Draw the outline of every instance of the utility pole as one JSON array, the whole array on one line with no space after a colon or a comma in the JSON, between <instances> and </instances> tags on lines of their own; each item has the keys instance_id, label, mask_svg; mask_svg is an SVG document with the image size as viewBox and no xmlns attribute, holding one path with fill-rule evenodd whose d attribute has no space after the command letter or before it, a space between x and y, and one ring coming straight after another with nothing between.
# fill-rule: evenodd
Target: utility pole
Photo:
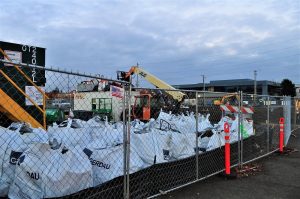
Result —
<instances>
[{"instance_id":1,"label":"utility pole","mask_svg":"<svg viewBox=\"0 0 300 199\"><path fill-rule=\"evenodd\" d=\"M138 89L139 85L139 75L137 73L136 78L136 86ZM138 62L137 64L137 68L139 66Z\"/></svg>"},{"instance_id":2,"label":"utility pole","mask_svg":"<svg viewBox=\"0 0 300 199\"><path fill-rule=\"evenodd\" d=\"M203 107L205 104L205 75L201 75L203 80Z\"/></svg>"},{"instance_id":3,"label":"utility pole","mask_svg":"<svg viewBox=\"0 0 300 199\"><path fill-rule=\"evenodd\" d=\"M254 70L254 102L256 102L257 90L257 72L258 71Z\"/></svg>"},{"instance_id":4,"label":"utility pole","mask_svg":"<svg viewBox=\"0 0 300 199\"><path fill-rule=\"evenodd\" d=\"M203 91L205 91L205 75L201 75L203 80Z\"/></svg>"}]
</instances>

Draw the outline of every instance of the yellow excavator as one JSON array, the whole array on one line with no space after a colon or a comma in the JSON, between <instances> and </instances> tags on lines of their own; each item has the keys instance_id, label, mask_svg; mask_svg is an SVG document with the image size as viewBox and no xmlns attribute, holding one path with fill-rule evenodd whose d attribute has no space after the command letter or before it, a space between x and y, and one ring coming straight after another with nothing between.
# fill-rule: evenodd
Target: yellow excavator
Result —
<instances>
[{"instance_id":1,"label":"yellow excavator","mask_svg":"<svg viewBox=\"0 0 300 199\"><path fill-rule=\"evenodd\" d=\"M163 81L158 78L152 74L137 66L132 66L128 72L122 71L117 71L117 79L129 82L130 80L130 76L134 74L138 75L142 77L157 88L161 89L163 90L154 90L150 91L142 90L138 96L135 96L135 101L132 107L132 111L133 119L139 119L143 121L147 121L151 118L155 118L158 116L160 109L167 111L175 111L179 109L180 105L184 101L185 94L179 91L175 91L176 89L170 85ZM163 94L166 93L167 95Z\"/></svg>"}]
</instances>

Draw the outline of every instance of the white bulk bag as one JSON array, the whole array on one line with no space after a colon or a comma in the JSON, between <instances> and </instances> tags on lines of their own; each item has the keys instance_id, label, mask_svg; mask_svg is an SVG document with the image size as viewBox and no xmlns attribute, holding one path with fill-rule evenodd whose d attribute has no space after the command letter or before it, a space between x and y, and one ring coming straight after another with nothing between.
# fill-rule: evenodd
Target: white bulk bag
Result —
<instances>
[{"instance_id":1,"label":"white bulk bag","mask_svg":"<svg viewBox=\"0 0 300 199\"><path fill-rule=\"evenodd\" d=\"M11 170L14 170L15 166L15 159L13 159L11 167L13 167L11 169L7 170L7 164L11 163L10 162L10 153L7 151L9 147L11 140L13 140L13 137L17 136L14 132L2 127L0 129L0 176L0 197L3 197L7 195L8 193L8 189L12 180L11 181L11 177L6 174L8 170L9 175L10 173L11 175ZM20 155L16 153L13 153L12 156L15 157ZM7 162L7 155L9 159Z\"/></svg>"},{"instance_id":2,"label":"white bulk bag","mask_svg":"<svg viewBox=\"0 0 300 199\"><path fill-rule=\"evenodd\" d=\"M241 128L242 132L241 130L243 137L243 138L247 138L253 135L254 135L253 122L253 120L249 120L245 119L243 121L243 127Z\"/></svg>"},{"instance_id":3,"label":"white bulk bag","mask_svg":"<svg viewBox=\"0 0 300 199\"><path fill-rule=\"evenodd\" d=\"M121 145L104 149L99 149L95 147L98 143L92 143L91 145L83 150L89 159L92 166L93 172L93 186L97 186L112 179L124 175L124 149L123 145ZM143 162L134 150L130 150L130 173L133 173L143 168Z\"/></svg>"},{"instance_id":4,"label":"white bulk bag","mask_svg":"<svg viewBox=\"0 0 300 199\"><path fill-rule=\"evenodd\" d=\"M147 131L148 132L139 133L135 132L131 133L131 146L133 150L137 152L140 158L142 159L146 166L149 166L156 163L168 162L171 156L170 152L171 144L171 135L167 134L160 130L154 128Z\"/></svg>"},{"instance_id":5,"label":"white bulk bag","mask_svg":"<svg viewBox=\"0 0 300 199\"><path fill-rule=\"evenodd\" d=\"M176 127L175 129L182 133L186 134L188 133L192 133L196 131L196 121L194 116L193 113L187 116L183 115L183 114L179 116L175 117L174 116L171 122L171 126L175 126Z\"/></svg>"},{"instance_id":6,"label":"white bulk bag","mask_svg":"<svg viewBox=\"0 0 300 199\"><path fill-rule=\"evenodd\" d=\"M244 125L240 128L241 132L241 134L243 137L244 138L248 138L250 136L254 135L253 124L253 120L248 120L244 118L242 124ZM233 119L232 125L230 127L230 142L233 142L238 140L238 126L239 128L238 121L238 120L239 117L237 115L234 121Z\"/></svg>"},{"instance_id":7,"label":"white bulk bag","mask_svg":"<svg viewBox=\"0 0 300 199\"><path fill-rule=\"evenodd\" d=\"M82 124L85 122L75 119L70 119L69 117L69 119L63 122L59 125L57 126L49 127L48 132L49 134L49 138L51 142L55 142L55 140L59 143L70 149L79 146L82 148L86 147L92 140L91 133L91 129Z\"/></svg>"},{"instance_id":8,"label":"white bulk bag","mask_svg":"<svg viewBox=\"0 0 300 199\"><path fill-rule=\"evenodd\" d=\"M160 120L164 120L169 122L170 121L172 120L173 119L171 118L175 116L170 113L172 112L168 113L164 112L161 110L160 109L160 113L156 121L160 122Z\"/></svg>"},{"instance_id":9,"label":"white bulk bag","mask_svg":"<svg viewBox=\"0 0 300 199\"><path fill-rule=\"evenodd\" d=\"M206 151L209 151L214 149L219 148L225 145L225 139L224 137L225 135L223 131L222 132L218 132L214 130L212 130L213 132L213 134L210 138L208 144L207 142L207 147Z\"/></svg>"},{"instance_id":10,"label":"white bulk bag","mask_svg":"<svg viewBox=\"0 0 300 199\"><path fill-rule=\"evenodd\" d=\"M199 151L203 152L207 151L209 142L211 138L212 137L202 137L204 138L200 138L199 141Z\"/></svg>"},{"instance_id":11,"label":"white bulk bag","mask_svg":"<svg viewBox=\"0 0 300 199\"><path fill-rule=\"evenodd\" d=\"M62 147L58 149L54 150L47 144L35 144L30 146L30 148L22 154L17 165L15 173L15 178L9 190L8 198L15 199L31 198L33 199L59 197L71 194L90 187L92 186L92 167L86 155L79 149L75 151L70 150L64 151Z\"/></svg>"},{"instance_id":12,"label":"white bulk bag","mask_svg":"<svg viewBox=\"0 0 300 199\"><path fill-rule=\"evenodd\" d=\"M28 148L30 144L37 143L48 143L48 138L47 134L44 130L40 129L34 129L23 125L18 128L14 129L16 131L12 131L8 129L4 133L2 130L0 137L0 155L1 153L0 160L0 177L1 175L0 182L0 196L7 196L9 188L14 178L15 169L18 159L24 151Z\"/></svg>"},{"instance_id":13,"label":"white bulk bag","mask_svg":"<svg viewBox=\"0 0 300 199\"><path fill-rule=\"evenodd\" d=\"M238 140L238 115L236 115L234 120L227 116L223 117L219 122L217 126L217 131L219 132L223 132L224 130L224 125L226 121L229 125L230 129L230 143L237 142Z\"/></svg>"},{"instance_id":14,"label":"white bulk bag","mask_svg":"<svg viewBox=\"0 0 300 199\"><path fill-rule=\"evenodd\" d=\"M238 124L239 118L238 120L238 115L236 115L235 119L231 121L231 126L229 122L230 128L230 143L237 142L239 140L238 129L239 125Z\"/></svg>"},{"instance_id":15,"label":"white bulk bag","mask_svg":"<svg viewBox=\"0 0 300 199\"><path fill-rule=\"evenodd\" d=\"M177 159L181 159L195 155L196 135L192 133L188 134L184 134L176 132L170 132L172 141L171 140L171 145L170 152L173 158Z\"/></svg>"},{"instance_id":16,"label":"white bulk bag","mask_svg":"<svg viewBox=\"0 0 300 199\"><path fill-rule=\"evenodd\" d=\"M26 139L34 139L30 141L43 143L47 143L49 141L49 137L47 132L43 129L39 127L40 128L33 128L29 123L21 122L13 122L8 128L8 130L14 131L16 133L20 135L25 135L24 138L25 140L26 135L30 134L29 138ZM32 136L33 135L35 136Z\"/></svg>"},{"instance_id":17,"label":"white bulk bag","mask_svg":"<svg viewBox=\"0 0 300 199\"><path fill-rule=\"evenodd\" d=\"M206 131L208 129L214 128L213 127L210 121L209 120L210 114L207 114L205 118L203 115L199 115L199 121L198 130L199 132L204 131Z\"/></svg>"},{"instance_id":18,"label":"white bulk bag","mask_svg":"<svg viewBox=\"0 0 300 199\"><path fill-rule=\"evenodd\" d=\"M103 148L112 147L123 143L123 129L116 129L112 126L107 126L109 127L101 128L94 128L92 131L92 140L97 140L97 142L98 146L96 147Z\"/></svg>"},{"instance_id":19,"label":"white bulk bag","mask_svg":"<svg viewBox=\"0 0 300 199\"><path fill-rule=\"evenodd\" d=\"M123 126L119 124L121 123L111 124L106 121L101 121L99 117L95 117L87 121L87 122L84 127L88 129L90 129L91 140L97 140L97 145L98 148L102 148L111 147L123 143Z\"/></svg>"}]
</instances>

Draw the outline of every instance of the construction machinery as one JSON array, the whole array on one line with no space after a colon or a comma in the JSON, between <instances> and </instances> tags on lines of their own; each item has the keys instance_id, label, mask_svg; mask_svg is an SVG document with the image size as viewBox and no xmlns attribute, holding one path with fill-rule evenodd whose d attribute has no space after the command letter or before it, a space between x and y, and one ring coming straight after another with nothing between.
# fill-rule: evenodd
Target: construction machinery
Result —
<instances>
[{"instance_id":1,"label":"construction machinery","mask_svg":"<svg viewBox=\"0 0 300 199\"><path fill-rule=\"evenodd\" d=\"M64 121L65 119L65 114L63 109L59 108L47 108L46 111L46 119L47 125L50 125L54 123L60 123Z\"/></svg>"},{"instance_id":2,"label":"construction machinery","mask_svg":"<svg viewBox=\"0 0 300 199\"><path fill-rule=\"evenodd\" d=\"M159 110L162 109L165 111L173 111L179 110L180 104L184 101L185 94L179 91L175 91L176 89L170 85L163 81L158 78L152 74L137 66L132 66L128 72L122 71L117 71L117 76L118 80L130 82L130 76L134 74L138 75L142 77L157 88L165 90L154 90L150 91L142 90L139 95L135 96L135 102L132 108L132 113L133 119L139 119L143 121L147 121L151 118L155 118L159 115Z\"/></svg>"},{"instance_id":3,"label":"construction machinery","mask_svg":"<svg viewBox=\"0 0 300 199\"><path fill-rule=\"evenodd\" d=\"M224 95L221 100L214 100L214 105L220 106L218 105L237 105L240 100L240 98L238 94L227 94L229 95Z\"/></svg>"},{"instance_id":4,"label":"construction machinery","mask_svg":"<svg viewBox=\"0 0 300 199\"><path fill-rule=\"evenodd\" d=\"M158 92L149 91L145 90L142 90L139 95L135 96L134 97L134 103L132 107L132 113L133 119L138 119L143 121L147 121L151 119L152 118L157 118L161 109L165 110L165 111L169 110L170 112L172 109L172 104L167 105L166 101L162 95Z\"/></svg>"}]
</instances>

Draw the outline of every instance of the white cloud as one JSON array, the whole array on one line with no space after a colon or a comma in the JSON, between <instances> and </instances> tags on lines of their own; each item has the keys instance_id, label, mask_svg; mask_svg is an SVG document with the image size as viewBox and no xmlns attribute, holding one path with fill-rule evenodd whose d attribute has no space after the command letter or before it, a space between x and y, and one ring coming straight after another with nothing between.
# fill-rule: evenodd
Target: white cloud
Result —
<instances>
[{"instance_id":1,"label":"white cloud","mask_svg":"<svg viewBox=\"0 0 300 199\"><path fill-rule=\"evenodd\" d=\"M272 36L270 32L268 31L259 31L253 30L255 29L250 27L244 26L242 27L240 27L236 29L237 34L238 33L241 33L241 37L244 34L249 37L254 39L254 41L258 42L266 39Z\"/></svg>"},{"instance_id":2,"label":"white cloud","mask_svg":"<svg viewBox=\"0 0 300 199\"><path fill-rule=\"evenodd\" d=\"M237 1L233 0L217 1L187 1L167 0L141 1L135 0L129 1L113 0L109 1L89 0L85 1L79 0L66 1L60 0L45 1L31 0L26 1L18 0L1 0L0 5L0 38L3 40L42 46L47 48L47 61L50 66L54 64L64 66L71 65L76 68L80 68L84 62L92 60L88 70L98 72L95 68L104 65L116 66L133 64L139 61L151 63L168 62L170 67L177 68L179 79L183 79L180 73L186 72L186 65L202 67L219 63L225 63L238 58L237 62L241 63L250 59L258 62L263 57L275 57L277 64L287 59L291 62L296 59L289 59L285 57L299 51L299 45L295 45L300 41L300 4L291 0L283 1ZM271 51L282 48L290 48L290 51L284 50L277 54ZM104 70L114 72L118 67L104 68ZM185 80L189 81L196 74L195 70ZM163 69L156 63L155 70L159 73ZM170 78L167 72L164 78L176 79L176 75ZM175 62L185 58L186 62ZM211 68L205 68L209 74ZM270 74L280 76L279 74Z\"/></svg>"},{"instance_id":3,"label":"white cloud","mask_svg":"<svg viewBox=\"0 0 300 199\"><path fill-rule=\"evenodd\" d=\"M225 50L225 55L227 55L232 56L237 54L237 51L234 49L230 48Z\"/></svg>"},{"instance_id":4,"label":"white cloud","mask_svg":"<svg viewBox=\"0 0 300 199\"><path fill-rule=\"evenodd\" d=\"M218 37L220 38L215 38L211 40L204 43L205 46L209 48L213 48L219 46L223 46L225 43L225 41L223 37Z\"/></svg>"}]
</instances>

